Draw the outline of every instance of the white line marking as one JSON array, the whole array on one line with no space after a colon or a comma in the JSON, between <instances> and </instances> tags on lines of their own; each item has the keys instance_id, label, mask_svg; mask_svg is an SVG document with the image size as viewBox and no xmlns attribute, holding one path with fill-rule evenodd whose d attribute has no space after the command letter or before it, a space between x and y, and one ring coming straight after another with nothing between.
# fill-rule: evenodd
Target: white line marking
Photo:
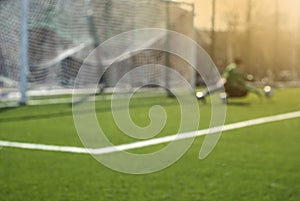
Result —
<instances>
[{"instance_id":1,"label":"white line marking","mask_svg":"<svg viewBox=\"0 0 300 201\"><path fill-rule=\"evenodd\" d=\"M5 147L11 147L15 148L35 150L50 151L59 152L91 154L95 154L99 155L134 149L156 145L174 141L182 140L186 139L200 136L204 135L213 134L222 131L222 132L227 131L268 123L273 122L291 119L300 117L300 111L296 111L298 112L294 112L255 119L239 122L217 127L190 132L172 135L164 137L126 144L109 147L107 147L96 149L91 149L79 147L62 146L52 145L39 144L25 143L5 141L0 141L0 146Z\"/></svg>"}]
</instances>

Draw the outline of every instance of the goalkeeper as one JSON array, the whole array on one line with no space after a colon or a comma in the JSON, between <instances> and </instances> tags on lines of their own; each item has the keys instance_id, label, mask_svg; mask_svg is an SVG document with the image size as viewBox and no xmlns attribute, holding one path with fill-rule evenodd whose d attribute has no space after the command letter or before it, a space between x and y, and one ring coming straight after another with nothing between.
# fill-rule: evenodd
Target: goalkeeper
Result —
<instances>
[{"instance_id":1,"label":"goalkeeper","mask_svg":"<svg viewBox=\"0 0 300 201\"><path fill-rule=\"evenodd\" d=\"M241 70L243 66L243 62L240 58L236 58L233 63L227 66L222 76L222 77L217 84L208 90L204 92L198 92L197 94L197 98L205 101L205 97L211 93L215 93L213 92L220 91L223 87L225 88L226 96L225 98L236 97L242 97L247 96L248 92L252 92L256 94L260 97L260 92L256 89L246 84L246 77L242 72Z\"/></svg>"}]
</instances>

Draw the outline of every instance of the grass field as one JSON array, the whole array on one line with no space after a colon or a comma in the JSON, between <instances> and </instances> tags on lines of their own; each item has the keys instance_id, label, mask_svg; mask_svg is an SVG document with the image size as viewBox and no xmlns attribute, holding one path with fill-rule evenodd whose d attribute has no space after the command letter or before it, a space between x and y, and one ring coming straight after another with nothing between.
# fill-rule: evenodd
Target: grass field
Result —
<instances>
[{"instance_id":1,"label":"grass field","mask_svg":"<svg viewBox=\"0 0 300 201\"><path fill-rule=\"evenodd\" d=\"M185 155L172 166L156 173L145 175L131 175L119 173L104 167L91 156L86 154L62 153L49 151L27 150L15 148L0 147L0 201L40 201L44 200L59 201L105 200L114 201L235 201L300 201L300 118L271 123L224 132L216 148L209 157L204 160L199 160L198 155L204 137L198 137ZM82 146L74 126L71 108L67 103L57 105L29 106L24 107L0 109L0 140L21 142L38 143L54 145ZM262 117L296 111L300 111L300 89L296 88L275 90L275 96L271 99L259 99L253 95L240 99L231 100L227 107L227 113L226 124ZM177 130L180 117L178 105L176 99L158 98L132 100L130 112L134 121L142 127L150 123L147 114L149 107L155 104L163 105L170 117L163 131L159 136L174 134ZM98 101L96 105L97 115L101 125L109 135L109 139L115 144L120 144L132 142L130 138L123 135L115 126L109 109L110 101ZM199 129L209 126L211 105L199 102L201 118ZM131 151L142 153L158 150L163 144Z\"/></svg>"}]
</instances>

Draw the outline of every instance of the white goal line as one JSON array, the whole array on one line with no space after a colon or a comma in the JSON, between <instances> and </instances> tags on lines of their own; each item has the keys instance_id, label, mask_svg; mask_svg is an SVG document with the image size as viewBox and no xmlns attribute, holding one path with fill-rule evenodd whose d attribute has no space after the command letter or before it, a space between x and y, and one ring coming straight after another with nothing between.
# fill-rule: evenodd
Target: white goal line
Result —
<instances>
[{"instance_id":1,"label":"white goal line","mask_svg":"<svg viewBox=\"0 0 300 201\"><path fill-rule=\"evenodd\" d=\"M248 120L217 127L190 132L181 133L163 137L131 143L95 149L79 147L63 146L52 145L40 144L26 143L6 141L0 141L0 147L9 147L23 149L37 150L46 151L59 152L72 153L93 154L100 155L129 150L151 146L170 142L175 141L187 139L200 136L212 134L222 131L222 132L227 131L268 123L291 119L298 118L300 117L300 111L265 117Z\"/></svg>"}]
</instances>

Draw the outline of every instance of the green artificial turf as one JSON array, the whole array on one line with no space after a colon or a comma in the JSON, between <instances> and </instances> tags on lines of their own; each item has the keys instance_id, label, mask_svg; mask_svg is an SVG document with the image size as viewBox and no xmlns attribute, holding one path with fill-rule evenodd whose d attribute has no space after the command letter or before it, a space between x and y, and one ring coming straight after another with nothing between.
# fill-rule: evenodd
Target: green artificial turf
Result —
<instances>
[{"instance_id":1,"label":"green artificial turf","mask_svg":"<svg viewBox=\"0 0 300 201\"><path fill-rule=\"evenodd\" d=\"M69 201L80 200L153 201L190 201L194 200L205 201L219 200L260 201L296 201L300 200L300 154L300 118L294 119L271 123L224 132L216 148L209 157L199 161L198 156L204 137L197 138L187 153L173 165L161 171L146 175L130 175L116 172L105 167L89 155L83 154L61 153L0 147L0 200L6 201L25 200L53 200ZM74 146L82 146L73 123L72 109L67 103L58 105L30 106L6 109L0 109L0 140ZM300 88L282 89L275 90L275 95L272 99L258 98L253 94L245 98L230 100L227 109L226 124L256 118L300 110ZM176 133L180 117L178 102L173 98L157 98L132 100L130 112L134 121L141 126L149 124L148 111L151 106L161 104L165 109L169 117L166 127L159 136L167 135ZM109 107L110 101L100 101L96 103L97 118L111 141L116 144L131 142L128 136L124 136L115 126ZM211 105L199 102L201 120L198 128L205 128L209 125ZM164 145L158 145L132 151L140 153L155 151Z\"/></svg>"}]
</instances>

